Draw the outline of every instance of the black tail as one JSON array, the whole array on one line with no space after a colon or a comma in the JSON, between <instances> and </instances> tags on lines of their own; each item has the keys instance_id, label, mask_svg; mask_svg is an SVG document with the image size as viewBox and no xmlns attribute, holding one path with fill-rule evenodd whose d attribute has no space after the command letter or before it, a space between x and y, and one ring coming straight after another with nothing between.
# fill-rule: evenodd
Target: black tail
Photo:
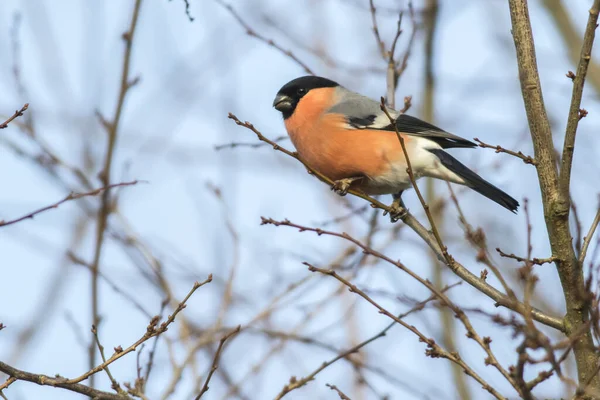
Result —
<instances>
[{"instance_id":1,"label":"black tail","mask_svg":"<svg viewBox=\"0 0 600 400\"><path fill-rule=\"evenodd\" d=\"M440 149L429 149L430 152L437 156L444 166L457 175L464 179L466 185L486 197L507 209L515 213L519 206L519 202L501 190L491 184L472 171L449 154Z\"/></svg>"}]
</instances>

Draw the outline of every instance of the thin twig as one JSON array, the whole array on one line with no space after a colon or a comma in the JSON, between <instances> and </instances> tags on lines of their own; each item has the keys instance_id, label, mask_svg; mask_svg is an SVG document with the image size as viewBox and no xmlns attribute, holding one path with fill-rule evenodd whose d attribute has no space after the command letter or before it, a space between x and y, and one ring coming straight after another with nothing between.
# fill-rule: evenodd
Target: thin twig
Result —
<instances>
[{"instance_id":1,"label":"thin twig","mask_svg":"<svg viewBox=\"0 0 600 400\"><path fill-rule=\"evenodd\" d=\"M212 376L217 369L222 350L224 345L227 340L238 333L241 329L241 325L238 325L234 330L222 337L220 341L217 349L214 356L211 368L202 388L200 392L194 400L199 400L203 395L203 394L209 390L209 386L208 385Z\"/></svg>"},{"instance_id":2,"label":"thin twig","mask_svg":"<svg viewBox=\"0 0 600 400\"><path fill-rule=\"evenodd\" d=\"M294 377L290 379L290 381L282 390L276 398L276 400L282 398L290 392L303 386L315 378L317 374L334 363L343 358L347 358L351 354L358 352L359 349L380 338L386 336L387 333L398 321L415 312L424 309L425 305L431 301L439 298L438 294L432 294L430 297L416 304L408 311L397 316L394 316L393 321L385 327L385 328L369 338L346 351L342 352L338 352L338 355L329 361L324 363L309 375L304 378L298 379ZM321 270L305 262L304 264L308 266L310 271L314 272L316 271L321 272ZM440 293L444 293L459 283L445 287L439 291Z\"/></svg>"},{"instance_id":3,"label":"thin twig","mask_svg":"<svg viewBox=\"0 0 600 400\"><path fill-rule=\"evenodd\" d=\"M486 143L477 138L472 139L479 144L479 147L486 148L494 149L496 153L505 153L521 159L526 164L537 165L537 162L530 156L526 156L520 151L517 152L510 150L504 148L499 145L494 146Z\"/></svg>"},{"instance_id":4,"label":"thin twig","mask_svg":"<svg viewBox=\"0 0 600 400\"><path fill-rule=\"evenodd\" d=\"M399 131L395 119L390 114L385 104L384 98L381 98L380 108L386 115L393 126L394 126L396 135L400 143L407 166L406 171L409 177L411 185L413 186L425 212L430 224L432 232L443 255L447 264L452 264L454 260L452 256L448 253L447 248L444 244L436 225L429 206L425 200L416 182L416 178L414 175L411 162L406 147L404 139Z\"/></svg>"},{"instance_id":5,"label":"thin twig","mask_svg":"<svg viewBox=\"0 0 600 400\"><path fill-rule=\"evenodd\" d=\"M556 259L556 258L552 256L547 258L535 258L529 259L517 256L513 253L509 254L504 252L499 248L494 249L496 250L501 257L503 257L513 259L519 262L532 263L530 264L538 265L542 265L547 263L551 263L557 260Z\"/></svg>"},{"instance_id":6,"label":"thin twig","mask_svg":"<svg viewBox=\"0 0 600 400\"><path fill-rule=\"evenodd\" d=\"M305 262L311 272L316 272L333 277L349 288L352 293L356 293L376 308L378 309L380 313L385 315L415 334L420 339L418 340L427 344L426 355L433 358L445 358L461 367L465 373L473 378L486 390L497 399L506 399L481 377L467 364L464 361L457 352L449 352L440 347L433 339L427 337L414 326L406 323L392 314L372 299L363 291L347 280L332 270L328 270L315 267ZM280 399L280 396L275 399Z\"/></svg>"},{"instance_id":7,"label":"thin twig","mask_svg":"<svg viewBox=\"0 0 600 400\"><path fill-rule=\"evenodd\" d=\"M111 383L111 388L115 390L118 394L125 395L126 393L121 387L119 383L115 379L110 371L108 364L104 369ZM92 333L95 339L95 342L101 355L102 361L104 363L106 363L106 359L104 351L104 347L101 343L99 338L97 328L96 326L92 326ZM115 352L118 352L122 350L121 348L115 348Z\"/></svg>"},{"instance_id":8,"label":"thin twig","mask_svg":"<svg viewBox=\"0 0 600 400\"><path fill-rule=\"evenodd\" d=\"M332 390L336 391L341 400L350 400L352 399L345 394L335 385L334 385L327 383L326 386L330 388Z\"/></svg>"},{"instance_id":9,"label":"thin twig","mask_svg":"<svg viewBox=\"0 0 600 400\"><path fill-rule=\"evenodd\" d=\"M563 148L562 158L562 162L560 170L560 182L564 196L569 197L570 193L571 168L573 160L576 135L578 124L582 117L587 115L587 111L583 112L580 109L585 81L591 57L600 8L600 0L594 0L593 4L589 12L589 16L584 36L581 50L579 63L573 81L573 89Z\"/></svg>"},{"instance_id":10,"label":"thin twig","mask_svg":"<svg viewBox=\"0 0 600 400\"><path fill-rule=\"evenodd\" d=\"M233 5L228 4L221 0L214 0L219 4L229 11L229 12L246 31L246 34L259 40L276 49L295 62L305 70L309 75L314 75L314 72L303 62L290 50L286 50L272 39L268 39L255 31L250 26L237 12L232 6Z\"/></svg>"},{"instance_id":11,"label":"thin twig","mask_svg":"<svg viewBox=\"0 0 600 400\"><path fill-rule=\"evenodd\" d=\"M504 277L497 266L493 263L489 254L486 237L484 231L480 228L475 230L468 222L463 212L450 182L446 182L450 193L451 198L459 214L459 220L465 229L465 235L468 241L478 249L476 260L486 265L493 273L499 281L508 297L510 299L515 302L519 302L513 290L507 283ZM488 270L484 270L486 275Z\"/></svg>"},{"instance_id":12,"label":"thin twig","mask_svg":"<svg viewBox=\"0 0 600 400\"><path fill-rule=\"evenodd\" d=\"M104 186L110 185L112 165L117 139L117 135L127 93L137 80L130 81L130 68L133 42L139 17L142 0L135 0L129 29L121 36L125 43L120 85L115 112L112 120L104 123L108 136L105 158L100 177ZM112 202L109 193L105 191L102 196L100 208L97 219L95 247L92 265L91 290L91 302L92 324L98 327L100 322L99 315L99 274L100 264L108 218L112 210ZM89 348L89 365L91 369L97 363L93 340ZM94 386L93 376L90 385Z\"/></svg>"},{"instance_id":13,"label":"thin twig","mask_svg":"<svg viewBox=\"0 0 600 400\"><path fill-rule=\"evenodd\" d=\"M408 5L409 11L410 19L412 23L412 30L407 47L401 62L396 62L396 66L395 77L396 81L395 84L397 85L399 78L401 77L408 66L408 60L411 54L412 49L418 32L414 9L411 1Z\"/></svg>"},{"instance_id":14,"label":"thin twig","mask_svg":"<svg viewBox=\"0 0 600 400\"><path fill-rule=\"evenodd\" d=\"M378 48L383 59L387 61L387 57L386 53L385 44L382 39L380 35L376 15L376 9L374 5L374 0L369 0L369 8L371 16L373 33L374 33Z\"/></svg>"},{"instance_id":15,"label":"thin twig","mask_svg":"<svg viewBox=\"0 0 600 400\"><path fill-rule=\"evenodd\" d=\"M46 211L57 208L64 203L73 200L79 199L84 197L95 196L99 194L107 191L113 188L125 186L129 186L137 184L140 181L135 180L130 182L125 182L114 184L109 185L105 187L99 188L89 192L83 193L71 193L67 196L61 200L55 203L41 208L37 210L31 212L21 217L11 220L5 221L0 219L0 227L11 225L22 221L28 219L33 219L37 215Z\"/></svg>"},{"instance_id":16,"label":"thin twig","mask_svg":"<svg viewBox=\"0 0 600 400\"><path fill-rule=\"evenodd\" d=\"M8 124L18 117L23 116L24 111L28 110L29 104L30 103L25 103L23 107L20 110L16 110L14 114L6 120L4 122L0 123L0 129L4 129L8 127Z\"/></svg>"},{"instance_id":17,"label":"thin twig","mask_svg":"<svg viewBox=\"0 0 600 400\"><path fill-rule=\"evenodd\" d=\"M377 251L354 238L346 233L340 233L307 227L295 224L287 220L281 221L277 221L262 217L262 224L271 224L277 226L287 226L296 228L302 231L311 231L321 235L325 235L339 237L348 240L361 248L366 255L371 255L395 266L419 282L434 294L443 304L451 309L455 315L462 323L467 331L467 337L476 341L487 354L486 363L495 367L518 392L519 388L508 372L500 364L491 350L489 338L482 338L475 330L465 313L448 298L444 293L439 290L428 280L424 279L403 264L399 261L394 261L387 256Z\"/></svg>"},{"instance_id":18,"label":"thin twig","mask_svg":"<svg viewBox=\"0 0 600 400\"><path fill-rule=\"evenodd\" d=\"M578 259L579 265L583 266L589 245L597 227L600 221L600 207L599 207L586 236L584 238L583 243L580 254Z\"/></svg>"},{"instance_id":19,"label":"thin twig","mask_svg":"<svg viewBox=\"0 0 600 400\"><path fill-rule=\"evenodd\" d=\"M125 355L134 351L142 344L153 337L160 335L167 331L169 327L174 321L177 316L186 306L187 302L197 289L212 281L212 273L204 282L196 282L190 291L180 303L171 315L167 319L167 320L159 324L159 317L155 316L150 322L143 336L134 343L125 349L116 349L113 355L99 365L94 367L80 376L76 378L65 380L64 382L69 384L78 383L87 379L108 366Z\"/></svg>"}]
</instances>

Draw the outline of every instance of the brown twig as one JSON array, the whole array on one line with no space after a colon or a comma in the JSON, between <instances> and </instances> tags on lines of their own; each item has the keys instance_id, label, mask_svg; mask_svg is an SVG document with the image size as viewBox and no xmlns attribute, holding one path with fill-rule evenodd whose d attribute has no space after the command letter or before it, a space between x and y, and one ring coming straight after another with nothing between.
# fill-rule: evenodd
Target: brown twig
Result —
<instances>
[{"instance_id":1,"label":"brown twig","mask_svg":"<svg viewBox=\"0 0 600 400\"><path fill-rule=\"evenodd\" d=\"M10 378L0 387L0 391L16 380L22 380L44 385L63 388L68 390L86 395L92 398L115 400L132 399L121 391L115 394L97 390L92 387L80 384L83 381L103 370L107 371L109 365L131 352L135 351L138 347L151 338L158 336L166 332L177 316L186 306L186 303L196 290L206 284L212 281L212 275L210 275L204 282L196 282L190 291L178 305L172 314L164 322L160 323L158 315L152 319L149 324L144 335L134 343L125 349L123 349L119 346L115 348L115 353L109 358L80 376L73 379L69 379L58 376L54 377L22 371L0 362L0 372L6 373ZM94 327L93 334L97 340L97 333ZM116 382L111 376L111 380L113 384ZM94 342L100 346L99 342Z\"/></svg>"},{"instance_id":2,"label":"brown twig","mask_svg":"<svg viewBox=\"0 0 600 400\"><path fill-rule=\"evenodd\" d=\"M600 221L600 206L599 206L593 221L586 235L583 240L583 244L579 255L578 262L582 268L584 263L588 248L591 242L592 237L593 237L597 227Z\"/></svg>"},{"instance_id":3,"label":"brown twig","mask_svg":"<svg viewBox=\"0 0 600 400\"><path fill-rule=\"evenodd\" d=\"M111 383L111 388L119 394L124 395L126 394L114 377L110 371L108 364L104 369ZM91 330L95 340L97 346L101 356L102 362L106 364L106 359L104 351L104 346L102 345L98 336L98 332L96 327L93 325ZM120 348L115 348L115 353L123 350L119 347Z\"/></svg>"},{"instance_id":4,"label":"brown twig","mask_svg":"<svg viewBox=\"0 0 600 400\"><path fill-rule=\"evenodd\" d=\"M548 263L556 262L556 258L552 256L547 258L535 258L529 259L517 256L513 253L509 254L504 252L499 248L495 249L501 257L513 259L519 262L530 263L536 265L542 265Z\"/></svg>"},{"instance_id":5,"label":"brown twig","mask_svg":"<svg viewBox=\"0 0 600 400\"><path fill-rule=\"evenodd\" d=\"M396 86L400 77L401 77L408 66L408 60L416 38L418 30L414 9L410 1L408 5L409 11L410 19L412 23L412 30L407 47L401 62L396 62L396 68L395 72Z\"/></svg>"},{"instance_id":6,"label":"brown twig","mask_svg":"<svg viewBox=\"0 0 600 400\"><path fill-rule=\"evenodd\" d=\"M477 138L472 139L479 144L479 147L486 148L494 149L496 153L505 153L521 159L526 164L537 165L537 161L530 156L525 155L520 151L516 152L511 150L506 149L500 146L501 145L496 145L496 146L485 143Z\"/></svg>"},{"instance_id":7,"label":"brown twig","mask_svg":"<svg viewBox=\"0 0 600 400\"><path fill-rule=\"evenodd\" d=\"M85 197L94 196L107 191L113 188L125 186L129 186L137 184L139 181L135 180L130 182L125 182L114 184L109 185L105 187L99 188L89 192L83 193L71 193L67 196L61 200L55 203L41 208L37 210L31 212L21 217L11 220L5 221L0 219L0 227L11 225L22 221L28 219L33 219L37 215L46 211L57 208L64 203L70 201L78 199Z\"/></svg>"},{"instance_id":8,"label":"brown twig","mask_svg":"<svg viewBox=\"0 0 600 400\"><path fill-rule=\"evenodd\" d=\"M411 184L413 187L425 212L431 227L431 230L435 238L445 260L446 264L452 264L454 261L453 257L448 253L447 248L444 244L436 225L429 206L425 200L416 182L416 178L414 175L411 162L408 153L403 136L400 133L396 121L390 114L385 104L384 98L381 98L380 108L386 115L393 126L394 126L396 135L400 143L407 166L406 171L409 177Z\"/></svg>"},{"instance_id":9,"label":"brown twig","mask_svg":"<svg viewBox=\"0 0 600 400\"><path fill-rule=\"evenodd\" d=\"M374 33L378 48L383 59L387 61L387 53L385 44L380 35L377 20L376 13L376 9L374 5L374 0L369 0L369 8L371 16L372 26L373 33Z\"/></svg>"},{"instance_id":10,"label":"brown twig","mask_svg":"<svg viewBox=\"0 0 600 400\"><path fill-rule=\"evenodd\" d=\"M4 122L0 123L0 129L4 129L8 127L8 124L18 117L23 116L24 111L28 110L29 104L30 103L25 103L23 107L20 110L16 110L14 114L6 120Z\"/></svg>"},{"instance_id":11,"label":"brown twig","mask_svg":"<svg viewBox=\"0 0 600 400\"><path fill-rule=\"evenodd\" d=\"M418 340L427 344L426 355L433 358L444 358L460 366L464 371L468 375L474 379L486 390L493 396L498 399L506 399L481 377L467 364L464 361L457 352L449 352L440 347L433 339L427 337L414 326L408 324L395 316L372 299L363 291L347 280L332 270L328 270L315 267L309 264L305 263L311 272L316 272L333 277L349 288L350 291L357 294L379 310L380 313L385 315L415 334L420 339Z\"/></svg>"},{"instance_id":12,"label":"brown twig","mask_svg":"<svg viewBox=\"0 0 600 400\"><path fill-rule=\"evenodd\" d=\"M324 363L318 368L306 377L299 380L294 377L291 378L289 383L283 388L276 399L280 399L291 391L303 386L315 378L315 376L323 370L339 360L357 352L361 348L374 341L382 337L386 336L387 333L398 321L415 312L424 309L425 305L431 301L439 298L438 294L433 294L428 298L420 302L419 302L406 312L394 317L392 322L389 324L382 330L369 338L346 351L338 351L338 355L330 361ZM311 265L311 264L304 262L304 264L308 266L310 271L314 272L316 271L321 272L322 270ZM438 293L444 293L458 284L443 287ZM383 309L380 305L379 309Z\"/></svg>"},{"instance_id":13,"label":"brown twig","mask_svg":"<svg viewBox=\"0 0 600 400\"><path fill-rule=\"evenodd\" d=\"M273 40L269 39L262 35L258 33L253 29L250 26L236 11L230 4L228 4L221 0L214 0L219 4L229 11L229 12L236 20L246 31L246 34L259 40L274 48L286 56L291 59L304 69L304 71L311 75L315 73L290 50L285 49Z\"/></svg>"},{"instance_id":14,"label":"brown twig","mask_svg":"<svg viewBox=\"0 0 600 400\"><path fill-rule=\"evenodd\" d=\"M10 376L9 380L13 382L17 380L26 381L40 385L62 388L74 392L82 394L93 399L118 400L131 400L131 396L116 394L99 390L93 388L85 385L74 383L68 383L63 377L52 377L45 375L32 373L20 370L0 361L0 371ZM0 391L3 389L1 386Z\"/></svg>"},{"instance_id":15,"label":"brown twig","mask_svg":"<svg viewBox=\"0 0 600 400\"><path fill-rule=\"evenodd\" d=\"M327 383L326 386L337 393L341 400L350 400L352 399L345 394L335 385Z\"/></svg>"},{"instance_id":16,"label":"brown twig","mask_svg":"<svg viewBox=\"0 0 600 400\"><path fill-rule=\"evenodd\" d=\"M65 382L71 384L80 382L87 379L108 366L125 355L134 351L142 344L153 337L160 335L167 331L169 327L174 321L177 316L186 306L187 302L197 289L212 281L212 273L204 282L195 282L193 287L185 297L178 305L174 311L167 319L167 320L159 324L159 317L155 316L150 322L143 336L134 343L125 349L116 349L113 355L99 365L94 367L80 376L76 378L66 380Z\"/></svg>"},{"instance_id":17,"label":"brown twig","mask_svg":"<svg viewBox=\"0 0 600 400\"><path fill-rule=\"evenodd\" d=\"M105 127L108 135L105 158L100 177L104 186L110 186L112 165L117 141L117 135L127 93L136 80L130 82L130 68L134 37L139 17L142 0L135 0L133 12L128 30L122 35L125 45L121 75L121 81L114 115L112 121L106 121ZM112 209L112 203L109 193L105 191L102 195L100 209L97 219L95 249L92 264L91 295L91 302L92 324L99 328L99 270L107 222ZM96 364L96 355L93 340L88 350L90 369ZM93 376L90 385L94 386Z\"/></svg>"},{"instance_id":18,"label":"brown twig","mask_svg":"<svg viewBox=\"0 0 600 400\"><path fill-rule=\"evenodd\" d=\"M348 240L361 248L366 255L371 255L395 266L406 273L424 286L444 304L452 310L457 318L461 321L467 331L467 337L476 341L487 354L486 364L494 366L517 391L519 391L519 387L509 374L500 364L491 350L490 341L478 335L465 313L457 306L442 292L432 285L430 281L422 278L399 261L395 261L380 252L375 250L345 233L340 233L307 227L295 224L287 220L281 221L276 221L272 219L262 218L262 224L272 224L276 226L287 226L296 228L302 231L311 231L321 235L325 235L339 237Z\"/></svg>"},{"instance_id":19,"label":"brown twig","mask_svg":"<svg viewBox=\"0 0 600 400\"><path fill-rule=\"evenodd\" d=\"M1 385L0 386L0 393L9 386L13 383L17 381L17 378L13 377L14 376L9 376L7 380Z\"/></svg>"},{"instance_id":20,"label":"brown twig","mask_svg":"<svg viewBox=\"0 0 600 400\"><path fill-rule=\"evenodd\" d=\"M485 232L480 228L474 229L468 222L464 214L452 187L450 183L446 182L450 193L451 199L455 205L456 208L459 215L459 219L465 230L465 237L478 251L476 258L477 261L482 263L490 269L499 281L508 297L511 301L518 302L518 300L513 290L507 283L499 268L494 264L490 257ZM483 271L481 276L487 276L487 270Z\"/></svg>"},{"instance_id":21,"label":"brown twig","mask_svg":"<svg viewBox=\"0 0 600 400\"><path fill-rule=\"evenodd\" d=\"M208 385L212 376L217 369L222 350L224 345L227 340L238 333L241 329L241 325L238 325L234 330L223 336L219 342L219 344L214 356L212 364L208 375L199 394L196 396L195 400L199 400L203 395L203 394L209 390L209 386Z\"/></svg>"},{"instance_id":22,"label":"brown twig","mask_svg":"<svg viewBox=\"0 0 600 400\"><path fill-rule=\"evenodd\" d=\"M404 105L402 109L400 110L399 111L400 114L404 114L405 113L409 110L412 105L412 96L405 96L404 99Z\"/></svg>"},{"instance_id":23,"label":"brown twig","mask_svg":"<svg viewBox=\"0 0 600 400\"><path fill-rule=\"evenodd\" d=\"M579 122L583 116L587 115L587 111L580 109L584 86L593 47L600 9L600 0L594 0L593 4L589 12L589 16L584 36L578 65L573 82L573 89L563 148L562 159L559 178L563 196L569 197L570 193L571 169L573 160L576 135Z\"/></svg>"},{"instance_id":24,"label":"brown twig","mask_svg":"<svg viewBox=\"0 0 600 400\"><path fill-rule=\"evenodd\" d=\"M380 333L339 354L335 357L328 361L323 363L311 373L305 377L300 379L293 377L290 381L275 398L275 400L279 400L290 392L303 386L314 379L317 374L339 360L357 352L361 348L378 339L386 335L384 333ZM309 268L312 272L314 267L309 265Z\"/></svg>"}]
</instances>

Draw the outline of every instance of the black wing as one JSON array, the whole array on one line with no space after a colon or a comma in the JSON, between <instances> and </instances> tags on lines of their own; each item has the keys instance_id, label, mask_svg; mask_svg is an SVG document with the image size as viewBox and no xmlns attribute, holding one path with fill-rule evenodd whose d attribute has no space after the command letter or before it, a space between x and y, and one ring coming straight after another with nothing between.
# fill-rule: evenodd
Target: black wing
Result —
<instances>
[{"instance_id":1,"label":"black wing","mask_svg":"<svg viewBox=\"0 0 600 400\"><path fill-rule=\"evenodd\" d=\"M470 148L477 147L477 144L468 140L452 134L441 129L436 126L411 116L404 114L400 114L395 121L399 132L403 132L412 135L426 138L435 142L443 148ZM378 129L395 131L393 124L388 124L388 125Z\"/></svg>"},{"instance_id":2,"label":"black wing","mask_svg":"<svg viewBox=\"0 0 600 400\"><path fill-rule=\"evenodd\" d=\"M349 91L340 87L338 90L343 94L343 100L331 108L328 112L341 114L345 116L348 125L355 129L373 129L380 130L395 131L394 125L390 124L389 119L381 109L379 103L361 95ZM403 132L407 134L422 137L428 139L438 144L443 148L450 148L457 147L470 148L477 147L477 144L447 132L433 125L414 117L404 114L400 114L396 119L396 125L399 132ZM396 117L397 113L396 111L390 110L391 117Z\"/></svg>"}]
</instances>

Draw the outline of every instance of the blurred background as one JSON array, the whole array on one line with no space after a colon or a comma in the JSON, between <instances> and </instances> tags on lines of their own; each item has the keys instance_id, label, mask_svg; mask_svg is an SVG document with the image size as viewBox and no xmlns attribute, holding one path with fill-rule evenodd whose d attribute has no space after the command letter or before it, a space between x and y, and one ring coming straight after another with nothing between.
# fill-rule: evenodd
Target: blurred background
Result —
<instances>
[{"instance_id":1,"label":"blurred background","mask_svg":"<svg viewBox=\"0 0 600 400\"><path fill-rule=\"evenodd\" d=\"M282 84L307 72L292 58L247 33L247 28L291 53L315 73L376 99L386 93L386 66L374 37L369 0L241 0L229 2L242 23L220 1L189 1L188 17L184 0L141 1L128 74L134 84L126 93L118 126L110 183L142 180L136 185L115 189L100 258L98 288L98 336L110 355L115 346L127 347L143 334L152 315L167 316L196 282L213 273L213 281L197 291L169 331L157 341L147 342L139 357L144 366L155 347L153 367L146 389L148 399L193 399L207 375L220 338L239 324L243 330L227 343L205 398L273 399L293 376L304 377L341 352L381 332L390 320L333 279L309 272L302 261L324 268L333 267L396 315L408 310L431 294L395 267L365 256L347 241L283 227L260 226L261 216L349 233L443 287L460 279L439 266L417 234L351 196L339 197L307 172L298 162L258 142L254 134L226 118L230 111L273 139L286 135L280 115L270 104ZM62 199L72 191L86 192L103 186L101 173L106 158L108 133L101 121L114 121L119 97L125 50L122 34L130 28L135 0L80 1L4 0L0 15L0 121L29 102L29 110L0 133L0 219L12 219ZM411 113L456 134L533 155L521 94L506 0L414 0L412 19L406 1L375 0L380 37L389 45L395 35L399 12L404 12L398 53L408 61L398 83L397 106L405 96L412 96ZM78 199L15 225L0 227L1 278L0 283L0 360L26 371L75 378L89 369L92 316L92 269L101 196ZM313 382L285 396L290 399L334 399L337 395L324 384L335 384L353 399L480 399L489 394L445 360L426 358L425 347L411 332L397 326L353 355L326 368ZM591 0L531 0L530 9L545 100L558 147L562 144L572 86L566 71L575 69ZM457 150L452 154L520 201L529 199L534 257L550 257L535 169L519 159L487 149ZM582 104L590 113L579 125L572 188L577 214L585 233L598 205L598 142L600 69L593 60ZM526 256L526 213L513 215L477 194L454 187L468 222L485 230L490 248ZM405 319L448 348L454 348L483 377L509 398L517 395L496 370L484 364L485 354L471 343L453 317L431 305ZM512 330L494 325L488 313L510 315L465 283L449 290L448 295L467 310L480 335L492 337L494 351L505 366L517 362ZM467 241L445 182L420 183L435 211L451 254L477 275L483 268ZM564 307L559 281L553 265L535 267L540 279L534 304L551 315L562 316ZM4 392L8 399L76 399L84 396L19 381ZM129 354L110 367L119 383L135 381L136 355ZM537 387L538 397L557 398L566 393L564 384L554 377ZM495 257L506 277L518 288L517 262ZM425 222L422 208L413 190L403 197L414 216ZM107 374L98 373L94 385L110 392ZM593 242L589 261L598 263ZM292 149L290 141L282 137L279 144Z\"/></svg>"}]
</instances>

